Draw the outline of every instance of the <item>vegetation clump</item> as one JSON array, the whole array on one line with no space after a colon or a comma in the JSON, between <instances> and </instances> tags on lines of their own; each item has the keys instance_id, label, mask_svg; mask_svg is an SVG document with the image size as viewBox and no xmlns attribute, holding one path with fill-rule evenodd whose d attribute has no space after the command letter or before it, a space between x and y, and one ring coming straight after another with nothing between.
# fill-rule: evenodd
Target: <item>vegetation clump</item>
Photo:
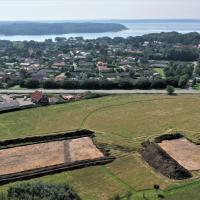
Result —
<instances>
[{"instance_id":1,"label":"vegetation clump","mask_svg":"<svg viewBox=\"0 0 200 200\"><path fill-rule=\"evenodd\" d=\"M8 200L80 200L80 198L73 190L70 186L63 184L56 184L58 185L53 184L49 184L40 182L31 183L27 182L29 183L21 183L17 185L13 186L10 187L8 191Z\"/></svg>"},{"instance_id":2,"label":"vegetation clump","mask_svg":"<svg viewBox=\"0 0 200 200\"><path fill-rule=\"evenodd\" d=\"M173 95L175 91L175 88L173 86L169 85L166 87L167 94L169 95Z\"/></svg>"}]
</instances>

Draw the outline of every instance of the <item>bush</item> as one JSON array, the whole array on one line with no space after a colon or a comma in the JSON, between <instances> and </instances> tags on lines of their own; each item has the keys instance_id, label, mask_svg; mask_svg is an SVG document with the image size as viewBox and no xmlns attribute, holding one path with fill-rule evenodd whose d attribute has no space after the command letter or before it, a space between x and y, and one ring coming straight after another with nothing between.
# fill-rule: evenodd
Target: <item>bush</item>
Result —
<instances>
[{"instance_id":1,"label":"bush","mask_svg":"<svg viewBox=\"0 0 200 200\"><path fill-rule=\"evenodd\" d=\"M160 186L156 184L154 185L154 189L158 190L159 188L160 190Z\"/></svg>"},{"instance_id":2,"label":"bush","mask_svg":"<svg viewBox=\"0 0 200 200\"><path fill-rule=\"evenodd\" d=\"M70 200L80 200L80 198L73 190L70 186L64 184L60 184L54 185L56 184L50 184L38 182L32 183L29 182L25 183L21 183L17 185L11 186L8 190L8 200L65 200L63 199Z\"/></svg>"},{"instance_id":3,"label":"bush","mask_svg":"<svg viewBox=\"0 0 200 200\"><path fill-rule=\"evenodd\" d=\"M175 88L173 86L169 85L168 85L166 89L168 95L170 95L174 94L175 90Z\"/></svg>"}]
</instances>

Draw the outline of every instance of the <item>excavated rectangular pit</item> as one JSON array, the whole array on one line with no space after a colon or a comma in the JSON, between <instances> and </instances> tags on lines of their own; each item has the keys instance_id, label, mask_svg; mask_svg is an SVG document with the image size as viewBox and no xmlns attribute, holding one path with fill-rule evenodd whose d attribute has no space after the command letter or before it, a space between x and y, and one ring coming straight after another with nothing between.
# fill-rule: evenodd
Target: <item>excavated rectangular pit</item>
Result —
<instances>
[{"instance_id":1,"label":"excavated rectangular pit","mask_svg":"<svg viewBox=\"0 0 200 200\"><path fill-rule=\"evenodd\" d=\"M186 169L190 171L200 170L200 145L197 145L193 143L187 139L183 137L182 138L170 140L163 140L162 142L158 143L161 148L175 160L182 166Z\"/></svg>"},{"instance_id":2,"label":"excavated rectangular pit","mask_svg":"<svg viewBox=\"0 0 200 200\"><path fill-rule=\"evenodd\" d=\"M78 161L87 160L91 160L104 157L103 153L99 151L95 145L90 137L85 137L81 138L67 140L55 141L43 143L29 145L16 147L0 150L0 175L4 175L26 171L51 166L63 164L67 164Z\"/></svg>"}]
</instances>

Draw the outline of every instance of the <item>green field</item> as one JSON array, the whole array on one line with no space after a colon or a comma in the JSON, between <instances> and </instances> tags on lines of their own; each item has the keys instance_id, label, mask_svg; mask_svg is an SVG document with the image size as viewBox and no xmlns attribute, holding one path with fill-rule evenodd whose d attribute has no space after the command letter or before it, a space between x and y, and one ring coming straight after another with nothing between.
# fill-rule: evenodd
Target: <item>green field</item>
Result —
<instances>
[{"instance_id":1,"label":"green field","mask_svg":"<svg viewBox=\"0 0 200 200\"><path fill-rule=\"evenodd\" d=\"M0 140L6 139L44 134L61 131L87 128L96 132L96 139L97 143L102 143L112 150L110 152L118 158L113 163L103 166L97 166L73 171L69 171L32 180L33 181L41 181L53 183L69 183L79 193L83 200L107 200L119 194L124 200L128 200L127 193L131 194L129 199L144 199L144 197L152 200L157 199L157 192L162 193L166 199L172 200L177 199L186 200L191 199L196 200L200 200L200 186L199 173L195 171L193 179L182 181L174 181L167 178L156 172L145 163L137 152L141 142L148 138L152 138L158 135L174 131L179 131L185 134L193 140L200 140L200 95L180 95L176 96L158 95L144 95L116 95L53 106L48 107L44 107L2 114L0 116ZM0 191L5 193L10 184L0 187ZM160 185L161 191L155 191L152 187L156 184Z\"/></svg>"}]
</instances>

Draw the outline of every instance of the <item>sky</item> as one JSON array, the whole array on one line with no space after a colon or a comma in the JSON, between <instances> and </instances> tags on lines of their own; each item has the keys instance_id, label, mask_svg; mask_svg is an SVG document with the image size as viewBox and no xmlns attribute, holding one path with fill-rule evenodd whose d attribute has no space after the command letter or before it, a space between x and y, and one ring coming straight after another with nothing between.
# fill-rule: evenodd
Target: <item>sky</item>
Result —
<instances>
[{"instance_id":1,"label":"sky","mask_svg":"<svg viewBox=\"0 0 200 200\"><path fill-rule=\"evenodd\" d=\"M104 19L200 19L200 14L199 10L200 6L200 0L0 0L0 21L17 20L81 20Z\"/></svg>"}]
</instances>

